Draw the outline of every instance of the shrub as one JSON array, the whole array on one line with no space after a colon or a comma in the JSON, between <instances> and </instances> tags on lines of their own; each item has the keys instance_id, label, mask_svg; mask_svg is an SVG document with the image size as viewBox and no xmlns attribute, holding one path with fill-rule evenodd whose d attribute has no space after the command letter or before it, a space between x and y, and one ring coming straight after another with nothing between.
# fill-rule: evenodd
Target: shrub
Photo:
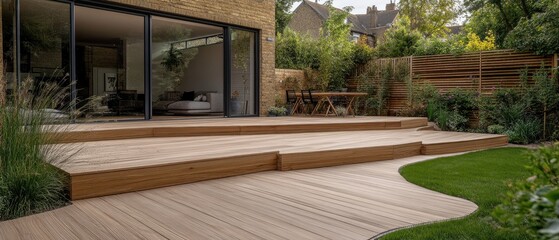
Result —
<instances>
[{"instance_id":1,"label":"shrub","mask_svg":"<svg viewBox=\"0 0 559 240\"><path fill-rule=\"evenodd\" d=\"M533 143L538 141L541 134L541 124L539 121L531 119L520 119L508 130L505 132L509 137L509 141L512 143L526 144Z\"/></svg>"},{"instance_id":2,"label":"shrub","mask_svg":"<svg viewBox=\"0 0 559 240\"><path fill-rule=\"evenodd\" d=\"M467 127L468 119L468 118L460 113L456 107L454 110L455 111L451 111L448 118L448 124L447 122L448 129L446 130L453 131L465 131Z\"/></svg>"},{"instance_id":3,"label":"shrub","mask_svg":"<svg viewBox=\"0 0 559 240\"><path fill-rule=\"evenodd\" d=\"M493 134L501 134L505 133L506 130L504 126L500 125L491 125L487 127L487 132Z\"/></svg>"},{"instance_id":4,"label":"shrub","mask_svg":"<svg viewBox=\"0 0 559 240\"><path fill-rule=\"evenodd\" d=\"M445 109L439 108L438 107L435 112L433 117L434 121L441 130L445 131L449 130L449 125L450 115L451 113Z\"/></svg>"},{"instance_id":5,"label":"shrub","mask_svg":"<svg viewBox=\"0 0 559 240\"><path fill-rule=\"evenodd\" d=\"M403 109L398 112L398 116L407 117L425 117L426 115L426 107L423 105L412 105Z\"/></svg>"},{"instance_id":6,"label":"shrub","mask_svg":"<svg viewBox=\"0 0 559 240\"><path fill-rule=\"evenodd\" d=\"M542 147L532 152L529 156L531 164L528 167L534 175L521 183L510 184L511 190L504 199L503 203L496 208L493 212L494 218L506 227L510 228L523 230L527 232L535 238L544 239L555 239L559 238L559 174L559 142L549 147Z\"/></svg>"},{"instance_id":7,"label":"shrub","mask_svg":"<svg viewBox=\"0 0 559 240\"><path fill-rule=\"evenodd\" d=\"M57 84L44 81L36 83L31 80L26 80L14 92L7 102L0 106L0 220L11 219L59 207L67 203L65 188L65 176L49 163L62 164L66 159L64 154L69 150L54 144L60 136L59 133L67 128L66 124L72 117L72 104L66 102L70 92L70 87L61 87ZM55 108L62 109L62 111L54 110Z\"/></svg>"},{"instance_id":8,"label":"shrub","mask_svg":"<svg viewBox=\"0 0 559 240\"><path fill-rule=\"evenodd\" d=\"M477 105L476 100L478 96L476 92L465 90L459 88L455 88L448 92L441 95L440 101L447 109L456 111L463 116L467 117L471 114L473 110L475 110Z\"/></svg>"},{"instance_id":9,"label":"shrub","mask_svg":"<svg viewBox=\"0 0 559 240\"><path fill-rule=\"evenodd\" d=\"M435 121L435 120L437 117L437 113L441 108L441 107L438 102L439 101L433 100L431 100L427 105L426 109L426 113L429 121Z\"/></svg>"},{"instance_id":10,"label":"shrub","mask_svg":"<svg viewBox=\"0 0 559 240\"><path fill-rule=\"evenodd\" d=\"M437 37L426 38L422 38L419 42L415 54L419 56L424 55L429 55L448 54L459 55L465 52L465 48L464 44L462 40L463 36L461 35L454 35L444 39Z\"/></svg>"},{"instance_id":11,"label":"shrub","mask_svg":"<svg viewBox=\"0 0 559 240\"><path fill-rule=\"evenodd\" d=\"M288 111L287 110L285 107L270 107L268 110L268 116L286 116Z\"/></svg>"},{"instance_id":12,"label":"shrub","mask_svg":"<svg viewBox=\"0 0 559 240\"><path fill-rule=\"evenodd\" d=\"M341 106L337 106L336 105L335 110L338 115L339 116L340 116L344 117L348 115L347 109L345 107Z\"/></svg>"},{"instance_id":13,"label":"shrub","mask_svg":"<svg viewBox=\"0 0 559 240\"><path fill-rule=\"evenodd\" d=\"M276 68L293 69L304 69L308 67L316 69L319 67L318 57L319 55L318 41L308 36L300 35L287 27L282 34L278 34L276 41Z\"/></svg>"},{"instance_id":14,"label":"shrub","mask_svg":"<svg viewBox=\"0 0 559 240\"><path fill-rule=\"evenodd\" d=\"M484 97L478 104L479 108L480 124L482 128L495 124L501 125L505 128L505 132L510 138L511 142L527 144L541 140L557 140L559 136L557 133L559 128L556 123L559 121L559 85L557 81L557 77L553 75L553 72L543 68L531 75L530 75L527 69L521 71L520 78L522 83L519 89L500 89L495 91L492 97ZM529 84L529 80L533 80L534 84Z\"/></svg>"}]
</instances>

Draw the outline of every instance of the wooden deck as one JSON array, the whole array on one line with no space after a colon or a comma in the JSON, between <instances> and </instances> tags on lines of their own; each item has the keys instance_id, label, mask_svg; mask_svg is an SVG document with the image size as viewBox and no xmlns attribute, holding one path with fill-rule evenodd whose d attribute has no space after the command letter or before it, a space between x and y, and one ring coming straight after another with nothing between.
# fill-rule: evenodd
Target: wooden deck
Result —
<instances>
[{"instance_id":1,"label":"wooden deck","mask_svg":"<svg viewBox=\"0 0 559 240\"><path fill-rule=\"evenodd\" d=\"M462 152L506 145L507 141L506 136L498 135L430 131L419 131L415 129L397 129L393 130L325 132L280 134L266 134L235 136L182 137L164 138L145 138L77 143L62 145L74 149L82 149L77 152L68 152L71 160L57 165L69 174L71 181L71 194L73 200L149 189L263 171L280 170L291 170L332 166L395 159L423 154L436 154Z\"/></svg>"},{"instance_id":2,"label":"wooden deck","mask_svg":"<svg viewBox=\"0 0 559 240\"><path fill-rule=\"evenodd\" d=\"M177 137L200 136L241 135L260 134L293 133L312 132L349 131L403 129L427 126L427 118L374 117L355 117L339 118L281 117L279 118L217 118L182 120L154 121L78 124L70 128L61 141L65 143L108 140L130 139L154 137Z\"/></svg>"},{"instance_id":3,"label":"wooden deck","mask_svg":"<svg viewBox=\"0 0 559 240\"><path fill-rule=\"evenodd\" d=\"M283 172L279 171L265 172L145 191L76 201L70 206L44 213L0 223L0 238L5 239L213 239L368 239L384 231L416 224L465 216L476 210L476 205L468 201L434 192L406 182L397 172L402 165L437 157L433 156L416 156L411 158L334 167Z\"/></svg>"}]
</instances>

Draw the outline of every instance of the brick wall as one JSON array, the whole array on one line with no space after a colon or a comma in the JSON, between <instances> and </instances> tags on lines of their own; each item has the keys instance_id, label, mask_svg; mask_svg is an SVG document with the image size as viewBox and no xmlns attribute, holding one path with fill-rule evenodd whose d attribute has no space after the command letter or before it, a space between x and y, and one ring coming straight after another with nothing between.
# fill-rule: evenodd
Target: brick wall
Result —
<instances>
[{"instance_id":1,"label":"brick wall","mask_svg":"<svg viewBox=\"0 0 559 240\"><path fill-rule=\"evenodd\" d=\"M267 41L267 37L274 39L275 35L275 1L271 0L215 0L211 1L205 0L108 0L111 2L179 15L240 26L257 29L260 30L260 51L261 55L260 62L260 102L261 115L265 115L268 107L274 105L274 97L276 92L275 77L275 45L274 41Z\"/></svg>"}]
</instances>

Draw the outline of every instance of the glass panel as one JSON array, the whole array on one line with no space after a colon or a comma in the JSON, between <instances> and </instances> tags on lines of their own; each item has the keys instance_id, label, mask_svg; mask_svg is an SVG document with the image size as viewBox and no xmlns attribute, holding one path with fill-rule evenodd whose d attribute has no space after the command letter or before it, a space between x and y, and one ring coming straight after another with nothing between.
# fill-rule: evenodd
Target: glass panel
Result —
<instances>
[{"instance_id":1,"label":"glass panel","mask_svg":"<svg viewBox=\"0 0 559 240\"><path fill-rule=\"evenodd\" d=\"M16 39L15 38L16 34L15 33L15 0L3 0L1 8L2 8L2 36L3 44L2 42L3 54L3 63L4 71L3 81L0 85L0 92L5 90L8 95L12 92L14 85L16 76L15 72L17 68L15 66L16 47L15 43ZM0 93L1 98L3 93Z\"/></svg>"},{"instance_id":2,"label":"glass panel","mask_svg":"<svg viewBox=\"0 0 559 240\"><path fill-rule=\"evenodd\" d=\"M209 25L159 17L152 17L152 85L153 113L155 119L184 117L185 116L223 116L223 85L224 81L223 64L223 28Z\"/></svg>"},{"instance_id":3,"label":"glass panel","mask_svg":"<svg viewBox=\"0 0 559 240\"><path fill-rule=\"evenodd\" d=\"M37 0L27 0L25 1L20 1L20 48L21 52L20 57L20 80L33 79L36 84L43 81L55 81L61 84L69 84L70 58L70 8L69 4L51 1Z\"/></svg>"},{"instance_id":4,"label":"glass panel","mask_svg":"<svg viewBox=\"0 0 559 240\"><path fill-rule=\"evenodd\" d=\"M145 106L144 51L144 16L140 16L109 11L105 10L76 6L75 11L76 62L77 90L78 101L82 102L84 110L83 120L100 120L105 121L127 119L144 119Z\"/></svg>"},{"instance_id":5,"label":"glass panel","mask_svg":"<svg viewBox=\"0 0 559 240\"><path fill-rule=\"evenodd\" d=\"M252 115L256 114L255 91L255 33L247 31L233 29L231 34L232 42L232 47L231 51L232 57L230 108L230 115L235 116Z\"/></svg>"}]
</instances>

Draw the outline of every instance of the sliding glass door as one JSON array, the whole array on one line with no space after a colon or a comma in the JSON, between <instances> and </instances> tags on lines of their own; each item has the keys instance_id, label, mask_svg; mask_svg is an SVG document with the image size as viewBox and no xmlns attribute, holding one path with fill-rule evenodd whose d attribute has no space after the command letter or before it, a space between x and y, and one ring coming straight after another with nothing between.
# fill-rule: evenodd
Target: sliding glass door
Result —
<instances>
[{"instance_id":1,"label":"sliding glass door","mask_svg":"<svg viewBox=\"0 0 559 240\"><path fill-rule=\"evenodd\" d=\"M145 16L137 15L81 6L75 6L75 49L77 98L80 102L83 110L82 119L86 120L106 120L145 119L145 52Z\"/></svg>"},{"instance_id":2,"label":"sliding glass door","mask_svg":"<svg viewBox=\"0 0 559 240\"><path fill-rule=\"evenodd\" d=\"M224 73L223 69L224 53L224 28L201 23L154 16L152 22L151 62L152 74L152 106L154 119L182 118L196 116L211 117L209 116L223 117L224 113L223 103L224 89Z\"/></svg>"},{"instance_id":3,"label":"sliding glass door","mask_svg":"<svg viewBox=\"0 0 559 240\"><path fill-rule=\"evenodd\" d=\"M8 96L19 83L29 79L36 83L44 81L58 82L62 84L73 84L68 99L77 101L77 111L70 113L80 121L103 121L149 119L153 117L164 118L171 116L218 116L222 117L255 116L259 114L259 66L258 62L259 48L257 31L178 16L159 16L156 12L121 8L108 3L62 0L2 0L2 42L6 92Z\"/></svg>"},{"instance_id":4,"label":"sliding glass door","mask_svg":"<svg viewBox=\"0 0 559 240\"><path fill-rule=\"evenodd\" d=\"M242 30L233 28L230 33L231 35L231 44L230 53L231 57L230 74L230 95L229 102L229 116L251 116L257 114L257 83L256 79L257 73L256 56L257 52L256 43L256 33L251 31Z\"/></svg>"}]
</instances>

